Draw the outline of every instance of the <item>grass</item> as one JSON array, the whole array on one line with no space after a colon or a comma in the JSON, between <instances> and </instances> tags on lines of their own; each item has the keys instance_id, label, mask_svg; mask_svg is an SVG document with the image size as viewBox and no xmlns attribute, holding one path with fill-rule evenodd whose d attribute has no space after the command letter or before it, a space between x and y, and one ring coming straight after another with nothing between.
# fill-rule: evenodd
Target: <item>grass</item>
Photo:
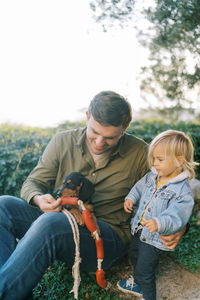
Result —
<instances>
[{"instance_id":1,"label":"grass","mask_svg":"<svg viewBox=\"0 0 200 300\"><path fill-rule=\"evenodd\" d=\"M45 274L41 281L33 291L34 299L46 299L50 300L57 299L61 300L68 299L74 299L74 294L69 292L73 286L73 280L72 276L71 271L64 263L55 262L51 267ZM97 285L95 276L82 271L81 274L81 283L79 289L78 299L94 299L111 300L115 300L120 299L114 295L110 294L105 290L101 288ZM116 279L115 275L110 271L106 277L109 282L113 283Z\"/></svg>"}]
</instances>

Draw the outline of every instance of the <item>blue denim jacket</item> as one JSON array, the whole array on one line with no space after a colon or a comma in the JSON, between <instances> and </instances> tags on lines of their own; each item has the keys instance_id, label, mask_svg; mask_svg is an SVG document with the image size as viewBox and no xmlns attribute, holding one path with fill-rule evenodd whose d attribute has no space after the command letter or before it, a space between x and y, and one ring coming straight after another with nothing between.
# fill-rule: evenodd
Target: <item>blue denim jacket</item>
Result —
<instances>
[{"instance_id":1,"label":"blue denim jacket","mask_svg":"<svg viewBox=\"0 0 200 300\"><path fill-rule=\"evenodd\" d=\"M189 175L186 170L156 190L157 176L156 171L152 167L152 171L148 173L134 185L125 199L130 198L133 202L134 206L137 210L131 221L131 231L133 235L140 221L145 208L151 198L150 202L145 213L145 219L147 220L152 218L156 219L158 226L158 232L150 233L145 226L142 229L140 240L156 247L162 250L170 250L164 246L159 236L160 235L169 235L178 231L186 225L191 215L194 204L193 195L189 183L188 177Z\"/></svg>"}]
</instances>

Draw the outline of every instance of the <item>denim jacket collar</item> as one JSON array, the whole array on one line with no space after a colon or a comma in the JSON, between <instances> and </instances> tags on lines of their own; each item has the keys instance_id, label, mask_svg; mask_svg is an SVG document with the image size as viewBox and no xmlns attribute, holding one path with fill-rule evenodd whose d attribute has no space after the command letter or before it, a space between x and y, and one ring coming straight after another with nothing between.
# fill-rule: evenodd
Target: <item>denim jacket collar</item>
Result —
<instances>
[{"instance_id":1,"label":"denim jacket collar","mask_svg":"<svg viewBox=\"0 0 200 300\"><path fill-rule=\"evenodd\" d=\"M175 177L169 180L167 184L169 183L173 183L182 181L189 177L190 173L189 175L189 172L186 170L182 172ZM157 179L158 175L157 171L156 171L155 167L152 167L151 170L154 175L154 178Z\"/></svg>"}]
</instances>

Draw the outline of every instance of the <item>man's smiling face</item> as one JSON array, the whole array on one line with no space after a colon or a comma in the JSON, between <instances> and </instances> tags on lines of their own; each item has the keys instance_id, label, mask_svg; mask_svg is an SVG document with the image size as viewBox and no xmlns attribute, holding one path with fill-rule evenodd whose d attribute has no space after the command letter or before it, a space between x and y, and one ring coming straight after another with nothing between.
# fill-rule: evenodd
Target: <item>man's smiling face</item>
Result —
<instances>
[{"instance_id":1,"label":"man's smiling face","mask_svg":"<svg viewBox=\"0 0 200 300\"><path fill-rule=\"evenodd\" d=\"M105 126L102 125L95 120L91 115L89 119L88 118L88 113L87 116L87 130L86 134L87 138L87 142L93 154L98 155L103 153L116 146L125 131L122 126L116 127L111 125Z\"/></svg>"}]
</instances>

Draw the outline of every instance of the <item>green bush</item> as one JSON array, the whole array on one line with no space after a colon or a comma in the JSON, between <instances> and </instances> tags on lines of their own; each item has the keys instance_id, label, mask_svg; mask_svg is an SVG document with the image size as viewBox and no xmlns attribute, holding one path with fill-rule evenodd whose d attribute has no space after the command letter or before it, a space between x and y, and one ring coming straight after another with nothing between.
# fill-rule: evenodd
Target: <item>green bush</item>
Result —
<instances>
[{"instance_id":1,"label":"green bush","mask_svg":"<svg viewBox=\"0 0 200 300\"><path fill-rule=\"evenodd\" d=\"M170 129L172 129L182 131L189 135L194 145L194 158L196 162L200 163L200 124L192 123L181 122L174 124L168 124L160 121L156 122L140 121L136 121L138 122L132 122L127 132L135 135L146 141L148 143L150 143L153 138L158 134L163 131ZM196 169L196 177L200 179L200 167L199 165Z\"/></svg>"},{"instance_id":2,"label":"green bush","mask_svg":"<svg viewBox=\"0 0 200 300\"><path fill-rule=\"evenodd\" d=\"M47 131L39 129L28 128L24 127L16 126L2 125L0 128L0 168L1 172L0 185L0 194L8 194L16 196L19 196L20 191L22 184L27 176L37 163L39 157L42 153L48 142L50 137Z\"/></svg>"},{"instance_id":3,"label":"green bush","mask_svg":"<svg viewBox=\"0 0 200 300\"><path fill-rule=\"evenodd\" d=\"M1 172L0 183L0 194L8 194L16 196L19 196L19 192L23 182L27 176L37 163L37 162L48 142L55 133L62 130L67 130L72 128L76 128L80 126L84 126L85 122L77 123L73 123L67 122L60 125L56 128L47 128L43 129L39 128L26 127L10 125L0 125L0 168ZM139 121L131 123L131 124L127 132L135 135L143 139L148 143L161 131L171 128L183 131L190 135L194 143L195 153L195 160L200 162L200 124L184 123L182 122L175 125L166 124L161 122L156 122ZM200 165L196 170L197 177L200 178Z\"/></svg>"},{"instance_id":4,"label":"green bush","mask_svg":"<svg viewBox=\"0 0 200 300\"><path fill-rule=\"evenodd\" d=\"M185 268L190 270L190 271L194 272L196 271L200 273L200 266L199 262L200 256L200 243L199 226L197 223L197 218L193 215L190 221L190 227L189 231L186 235L182 237L181 241L177 246L175 251L170 253L170 254L176 261L185 266Z\"/></svg>"}]
</instances>

